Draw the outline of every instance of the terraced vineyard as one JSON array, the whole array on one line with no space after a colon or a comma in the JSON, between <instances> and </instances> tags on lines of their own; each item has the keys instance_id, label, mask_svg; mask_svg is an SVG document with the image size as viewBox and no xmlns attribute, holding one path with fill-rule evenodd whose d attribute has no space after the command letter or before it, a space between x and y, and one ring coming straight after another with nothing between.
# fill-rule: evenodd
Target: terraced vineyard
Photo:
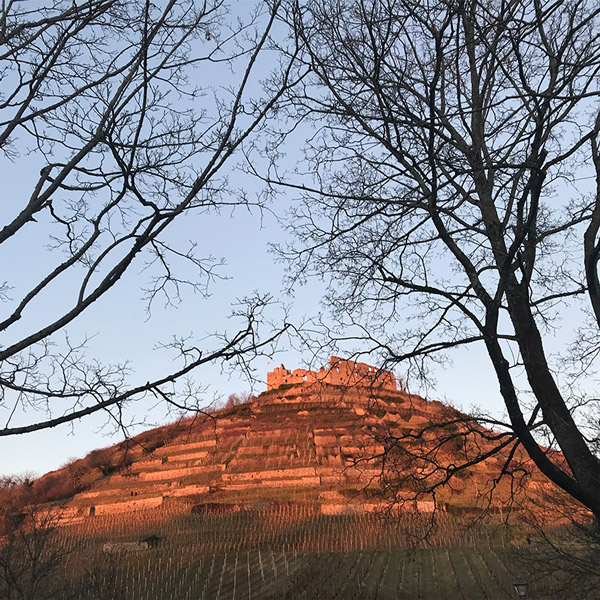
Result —
<instances>
[{"instance_id":1,"label":"terraced vineyard","mask_svg":"<svg viewBox=\"0 0 600 600\"><path fill-rule=\"evenodd\" d=\"M75 592L92 573L96 583L106 594L105 598L128 600L214 600L271 599L275 600L326 599L501 599L515 598L511 583L517 575L527 577L536 593L535 598L553 597L548 582L537 582L535 570L525 567L521 560L524 552L510 542L510 531L487 524L467 531L455 518L444 516L427 543L417 541L430 524L426 517L413 515L402 522L391 522L371 516L327 516L293 506L267 511L204 515L177 512L175 505L171 510L138 511L127 522L114 516L106 516L61 528L61 542L72 551L67 565L65 599ZM159 538L155 547L131 549L128 544L152 535Z\"/></svg>"},{"instance_id":2,"label":"terraced vineyard","mask_svg":"<svg viewBox=\"0 0 600 600\"><path fill-rule=\"evenodd\" d=\"M530 464L522 449L517 447L511 460L528 473L515 488L510 480L494 480L506 457L501 454L490 456L452 479L452 485L420 497L402 477L403 461L389 470L385 444L396 436L413 432L402 444L407 454L432 451L441 465L450 465L485 452L490 443L479 429L465 428L456 444L457 424L447 443L434 436L420 446L416 432L436 421L461 422L465 414L398 389L391 373L332 357L329 370L291 372L282 367L268 374L269 389L250 402L219 411L208 419L185 419L142 434L115 447L98 450L31 484L47 491L40 515L57 512L56 544L67 551L67 560L59 566L64 599L83 598L90 600L369 599L499 599L513 597L511 585L516 576L527 576L536 598L557 598L552 578L541 581L532 550L517 547L526 536L499 524L508 509L520 517L541 512L544 495L554 493L551 484ZM471 529L465 525L482 514L481 505L488 507L489 521ZM381 481L398 487L390 500ZM489 488L494 487L494 504L490 506ZM384 377L384 386L373 385L378 377Z\"/></svg>"},{"instance_id":3,"label":"terraced vineyard","mask_svg":"<svg viewBox=\"0 0 600 600\"><path fill-rule=\"evenodd\" d=\"M164 598L189 599L255 599L271 598L280 600L323 599L435 599L514 598L510 568L491 550L453 548L449 550L390 551L290 554L279 552L252 551L213 555L193 562L167 561L161 566L169 568L165 576L161 577L156 564L146 558L129 563L119 575L115 588L126 591L120 598L152 600Z\"/></svg>"}]
</instances>

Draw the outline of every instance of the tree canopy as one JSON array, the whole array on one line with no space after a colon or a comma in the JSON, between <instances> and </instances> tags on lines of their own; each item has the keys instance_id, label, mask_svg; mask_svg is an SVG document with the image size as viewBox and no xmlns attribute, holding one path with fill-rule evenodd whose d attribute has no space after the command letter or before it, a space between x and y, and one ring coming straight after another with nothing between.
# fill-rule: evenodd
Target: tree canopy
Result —
<instances>
[{"instance_id":1,"label":"tree canopy","mask_svg":"<svg viewBox=\"0 0 600 600\"><path fill-rule=\"evenodd\" d=\"M305 146L305 161L294 171L283 173L277 162L265 178L272 186L292 188L299 198L292 216L296 242L284 252L295 266L294 278L328 275L331 279L329 302L339 327L328 328L332 341L356 340L391 364L410 362L422 374L428 361L459 347L485 348L492 363L508 420L487 419L525 449L545 475L600 517L600 465L598 461L598 406L594 365L599 349L600 291L598 280L600 213L600 3L581 0L435 0L311 0L287 3L292 48L301 47L299 65L311 73L285 102L289 122L309 122L316 128ZM568 339L559 353L549 349L557 329L566 325Z\"/></svg>"},{"instance_id":2,"label":"tree canopy","mask_svg":"<svg viewBox=\"0 0 600 600\"><path fill-rule=\"evenodd\" d=\"M86 336L69 335L74 325L125 278L145 274L140 293L149 310L155 302L177 303L186 288L203 297L218 265L199 239L182 240L175 225L186 219L200 219L222 208L249 203L229 186L224 168L262 126L275 101L288 86L286 64L281 64L277 91L267 96L257 84L262 55L268 45L279 3L248 3L236 12L223 0L151 2L93 0L32 3L3 1L0 16L0 157L5 182L23 161L33 166L3 209L0 242L3 263L21 264L23 256L49 258L30 265L35 281L6 279L0 287L0 382L1 436L7 436L50 427L105 410L119 424L125 402L150 395L180 408L197 408L202 401L189 377L198 366L213 362L244 362L267 348L280 332L267 329L260 339L258 332L267 298L257 295L237 309L237 329L209 340L193 338L155 341L172 350L174 361L149 381L135 381L127 364L107 364L86 352ZM28 422L15 418L35 408Z\"/></svg>"}]
</instances>

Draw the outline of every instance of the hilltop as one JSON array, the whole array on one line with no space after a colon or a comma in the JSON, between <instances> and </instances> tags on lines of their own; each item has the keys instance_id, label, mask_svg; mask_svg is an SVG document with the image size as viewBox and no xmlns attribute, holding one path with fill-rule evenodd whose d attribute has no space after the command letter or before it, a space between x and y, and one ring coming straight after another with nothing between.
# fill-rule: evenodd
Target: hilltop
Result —
<instances>
[{"instance_id":1,"label":"hilltop","mask_svg":"<svg viewBox=\"0 0 600 600\"><path fill-rule=\"evenodd\" d=\"M97 451L31 483L20 500L36 498L34 504L15 511L19 499L1 499L6 537L0 537L0 551L21 562L32 542L40 543L49 560L46 579L58 590L56 599L116 600L189 600L193 598L247 599L346 598L385 600L395 598L512 598L512 579L525 573L537 598L550 589L550 597L558 597L570 582L548 554L540 555L540 542L553 531L562 539L566 530L556 518L536 541L535 530L522 525L498 526L508 512L547 517L548 500L557 491L537 472L520 449L509 445L493 453L503 434L491 431L456 409L399 389L393 373L332 356L328 367L313 371L278 367L267 375L267 390L248 402L150 430L117 445ZM443 481L449 472L455 474L447 485ZM497 481L502 468L507 476Z\"/></svg>"},{"instance_id":2,"label":"hilltop","mask_svg":"<svg viewBox=\"0 0 600 600\"><path fill-rule=\"evenodd\" d=\"M35 482L44 500L68 499L62 513L71 520L159 507L175 502L200 511L249 509L280 504L309 505L323 514L354 514L391 509L427 513L434 510L460 512L490 507L487 492L494 486L493 510L504 511L515 498L514 479L505 484L494 482L505 463L508 449L454 476L451 486L440 486L432 496L401 471L418 468L420 472L465 462L474 452L487 453L493 448L495 435L455 409L399 389L393 374L364 364L332 357L328 366L317 371L298 369L291 371L282 366L267 374L267 390L250 402L155 429L113 447L97 451ZM554 489L517 448L512 461L528 476L521 477L518 497L523 502ZM442 427L434 427L433 423L447 423ZM435 472L428 481L435 481Z\"/></svg>"}]
</instances>

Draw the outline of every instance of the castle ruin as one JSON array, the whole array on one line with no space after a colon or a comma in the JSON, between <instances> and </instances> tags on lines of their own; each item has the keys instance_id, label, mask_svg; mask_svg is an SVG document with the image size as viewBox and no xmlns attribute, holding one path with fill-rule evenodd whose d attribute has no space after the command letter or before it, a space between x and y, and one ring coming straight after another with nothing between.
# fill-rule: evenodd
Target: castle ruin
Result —
<instances>
[{"instance_id":1,"label":"castle ruin","mask_svg":"<svg viewBox=\"0 0 600 600\"><path fill-rule=\"evenodd\" d=\"M397 390L396 381L392 372L354 361L331 356L328 369L321 367L319 371L313 371L302 369L288 370L282 365L267 373L267 391L278 388L283 385L306 383L325 383L338 386L355 386L374 387L381 389Z\"/></svg>"}]
</instances>

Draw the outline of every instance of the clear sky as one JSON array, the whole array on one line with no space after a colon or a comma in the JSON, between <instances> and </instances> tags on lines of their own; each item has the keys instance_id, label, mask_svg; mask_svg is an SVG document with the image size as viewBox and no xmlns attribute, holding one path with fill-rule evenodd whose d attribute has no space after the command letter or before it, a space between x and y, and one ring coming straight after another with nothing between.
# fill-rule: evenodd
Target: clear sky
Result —
<instances>
[{"instance_id":1,"label":"clear sky","mask_svg":"<svg viewBox=\"0 0 600 600\"><path fill-rule=\"evenodd\" d=\"M298 323L322 310L320 303L323 285L316 280L296 290L293 296L284 294L282 280L288 268L269 253L269 243L285 241L288 235L273 214L239 208L234 211L226 208L218 214L188 218L179 223L172 235L197 243L201 254L225 258L226 264L220 273L225 279L215 282L207 299L186 291L179 307L165 307L157 303L149 320L140 297L144 278L139 265L68 330L73 340L89 337L89 354L107 362L131 361L134 381L144 382L169 368L170 355L154 349L157 342L168 341L171 335L185 335L192 331L198 336L234 327L228 317L235 301L256 291L271 294L280 305L273 307L271 315L275 321L282 318L282 305L291 306L288 320ZM40 474L59 467L71 457L81 457L92 449L116 443L122 437L110 427L102 427L106 420L102 416L36 433L0 439L0 474L31 472ZM464 409L477 405L494 413L501 404L495 379L483 352L458 351L450 368L436 372L437 384L434 389L423 390L413 386L411 391L425 394L431 399L446 400ZM2 280L10 281L16 297L54 262L54 251L37 239L39 228L32 226L24 237L20 236L1 248ZM2 224L26 202L31 189L31 174L39 172L40 164L35 154L21 152L14 160L0 159L0 178L4 202L0 203L0 220ZM216 398L226 398L230 393L250 391L250 383L238 373L223 372L220 365L202 367L196 378L209 386L205 400L207 405ZM311 358L312 349L299 347L297 340L282 340L278 354L255 363L257 381L253 392L265 390L267 371L282 362L289 368L303 367ZM173 419L175 414L167 414L163 404L155 408L150 400L129 406L124 416L137 424L131 430L132 434ZM44 306L24 316L21 332L31 331L63 303L70 290L66 289L49 296ZM233 190L259 191L259 183L237 172L232 160L227 172ZM283 196L269 207L276 215L285 216L289 200ZM44 415L29 412L16 414L12 424L35 421ZM285 159L292 165L298 158L292 150ZM5 423L8 407L0 408L0 419ZM265 77L271 65L267 62L262 65ZM5 346L10 340L0 340ZM10 302L0 309L8 309Z\"/></svg>"},{"instance_id":2,"label":"clear sky","mask_svg":"<svg viewBox=\"0 0 600 600\"><path fill-rule=\"evenodd\" d=\"M226 279L216 282L208 300L191 294L176 308L157 305L149 320L140 297L140 277L124 279L71 330L71 336L91 336L89 347L99 359L112 362L131 361L136 381L144 381L169 365L170 356L152 349L158 340L168 340L173 333L184 335L190 331L210 332L231 327L227 317L232 303L255 290L272 295L276 301L291 306L291 320L296 323L322 310L320 302L322 287L316 280L297 290L293 297L284 292L282 280L287 266L276 261L269 251L269 243L285 241L287 234L272 214L239 209L185 222L180 232L217 257L224 257L227 262L221 273ZM70 458L83 456L90 450L115 443L123 437L110 426L105 427L105 417L101 416L31 434L0 438L0 474L31 472L40 474L59 467ZM484 355L464 352L457 354L453 367L437 372L438 386L425 392L432 399L446 400L466 409L475 404L491 410L498 405L498 395L494 379ZM206 405L216 397L225 398L231 393L250 390L250 383L240 374L225 373L217 365L203 367L197 377L210 386L206 396ZM266 386L266 372L283 362L288 368L302 367L311 359L311 348L301 350L284 341L277 356L257 360L254 392L262 392ZM5 274L15 281L21 272L28 273L31 265L39 266L50 260L51 250L31 252L25 243L6 265ZM126 413L135 421L146 414L146 424L133 427L131 433L174 419L161 403L153 409L149 401L132 405ZM28 160L18 161L11 167L21 175L16 177L5 171L3 180L10 183L11 196L15 202L21 192L28 166ZM288 207L281 201L270 208L283 215ZM30 412L19 417L22 422L35 419L37 414ZM272 314L276 320L281 314L276 305ZM246 180L246 186L256 185Z\"/></svg>"}]
</instances>

